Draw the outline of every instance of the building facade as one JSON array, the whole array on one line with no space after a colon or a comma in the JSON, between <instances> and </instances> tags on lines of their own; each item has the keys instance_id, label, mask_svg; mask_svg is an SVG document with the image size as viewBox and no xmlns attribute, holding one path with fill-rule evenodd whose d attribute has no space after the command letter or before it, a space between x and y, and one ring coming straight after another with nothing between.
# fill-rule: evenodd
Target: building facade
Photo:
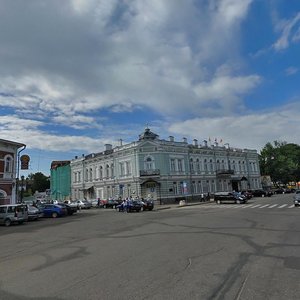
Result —
<instances>
[{"instance_id":1,"label":"building facade","mask_svg":"<svg viewBox=\"0 0 300 300\"><path fill-rule=\"evenodd\" d=\"M71 195L71 174L70 161L53 161L51 164L50 175L51 173L50 179L50 183L51 199L60 201L69 200Z\"/></svg>"},{"instance_id":2,"label":"building facade","mask_svg":"<svg viewBox=\"0 0 300 300\"><path fill-rule=\"evenodd\" d=\"M94 153L71 160L71 183L72 199L106 199L111 197L122 198L133 196L146 198L150 197L162 203L175 203L183 199L190 201L199 200L202 194L212 194L218 191L237 191L261 188L261 183L257 150L239 149L217 145L209 145L205 140L203 145L198 145L198 141L194 139L192 144L188 143L186 137L181 141L175 141L171 135L168 140L161 139L147 127L137 141L127 144L121 144L113 148L112 145L107 144L104 152Z\"/></svg>"},{"instance_id":3,"label":"building facade","mask_svg":"<svg viewBox=\"0 0 300 300\"><path fill-rule=\"evenodd\" d=\"M18 158L19 160L18 149L22 147L24 151L26 145L11 141L0 139L0 204L14 204L18 202L17 195L18 183L17 179L18 175L19 165Z\"/></svg>"}]
</instances>

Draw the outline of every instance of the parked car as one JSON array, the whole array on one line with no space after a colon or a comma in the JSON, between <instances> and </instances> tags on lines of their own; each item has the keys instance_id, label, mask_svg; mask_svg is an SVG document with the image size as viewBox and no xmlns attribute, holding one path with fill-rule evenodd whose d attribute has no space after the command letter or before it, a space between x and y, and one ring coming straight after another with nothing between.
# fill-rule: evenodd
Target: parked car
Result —
<instances>
[{"instance_id":1,"label":"parked car","mask_svg":"<svg viewBox=\"0 0 300 300\"><path fill-rule=\"evenodd\" d=\"M300 190L296 190L294 195L293 198L295 199L293 199L295 207L300 206Z\"/></svg>"},{"instance_id":2,"label":"parked car","mask_svg":"<svg viewBox=\"0 0 300 300\"><path fill-rule=\"evenodd\" d=\"M44 217L51 217L53 218L65 216L67 215L67 211L66 207L62 207L62 206L55 204L45 204L44 207L43 211Z\"/></svg>"},{"instance_id":3,"label":"parked car","mask_svg":"<svg viewBox=\"0 0 300 300\"><path fill-rule=\"evenodd\" d=\"M68 215L72 215L77 212L77 206L73 206L65 203L58 203L58 205L59 205L66 208L67 212Z\"/></svg>"},{"instance_id":4,"label":"parked car","mask_svg":"<svg viewBox=\"0 0 300 300\"><path fill-rule=\"evenodd\" d=\"M256 190L252 190L251 192L254 198L255 197L264 197L268 196L268 197L272 196L273 192L272 194L272 191L266 191L262 189L258 189Z\"/></svg>"},{"instance_id":5,"label":"parked car","mask_svg":"<svg viewBox=\"0 0 300 300\"><path fill-rule=\"evenodd\" d=\"M106 201L103 201L103 204L102 204L104 208L117 208L117 207L119 204L120 203L116 200L110 199Z\"/></svg>"},{"instance_id":6,"label":"parked car","mask_svg":"<svg viewBox=\"0 0 300 300\"><path fill-rule=\"evenodd\" d=\"M154 207L154 201L152 200L142 200L143 210L147 210L152 211Z\"/></svg>"},{"instance_id":7,"label":"parked car","mask_svg":"<svg viewBox=\"0 0 300 300\"><path fill-rule=\"evenodd\" d=\"M27 205L28 211L28 221L33 220L38 220L40 216L40 210L36 207L31 205Z\"/></svg>"},{"instance_id":8,"label":"parked car","mask_svg":"<svg viewBox=\"0 0 300 300\"><path fill-rule=\"evenodd\" d=\"M285 188L278 188L273 191L275 195L276 194L283 194L287 191L286 190Z\"/></svg>"},{"instance_id":9,"label":"parked car","mask_svg":"<svg viewBox=\"0 0 300 300\"><path fill-rule=\"evenodd\" d=\"M245 196L240 193L236 192L216 192L214 195L214 200L215 200L217 204L226 203L234 203L238 204L242 203L246 203L248 200Z\"/></svg>"},{"instance_id":10,"label":"parked car","mask_svg":"<svg viewBox=\"0 0 300 300\"><path fill-rule=\"evenodd\" d=\"M241 194L245 196L248 200L252 198L253 196L252 192L250 191L242 191Z\"/></svg>"},{"instance_id":11,"label":"parked car","mask_svg":"<svg viewBox=\"0 0 300 300\"><path fill-rule=\"evenodd\" d=\"M90 209L92 206L93 205L89 202L85 200L77 200L75 201L77 205L78 210L79 209Z\"/></svg>"},{"instance_id":12,"label":"parked car","mask_svg":"<svg viewBox=\"0 0 300 300\"><path fill-rule=\"evenodd\" d=\"M142 201L134 200L128 205L127 210L127 212L140 212L142 210L143 204L140 202Z\"/></svg>"},{"instance_id":13,"label":"parked car","mask_svg":"<svg viewBox=\"0 0 300 300\"><path fill-rule=\"evenodd\" d=\"M9 226L13 223L23 224L23 222L28 220L28 208L26 204L15 204L11 205L0 205L0 224L4 224L5 226Z\"/></svg>"}]
</instances>

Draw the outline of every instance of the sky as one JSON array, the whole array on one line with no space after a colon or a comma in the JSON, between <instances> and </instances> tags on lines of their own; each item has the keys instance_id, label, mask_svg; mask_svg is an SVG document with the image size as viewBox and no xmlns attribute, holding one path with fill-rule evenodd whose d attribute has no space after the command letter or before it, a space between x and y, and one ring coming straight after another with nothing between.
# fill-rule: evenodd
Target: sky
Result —
<instances>
[{"instance_id":1,"label":"sky","mask_svg":"<svg viewBox=\"0 0 300 300\"><path fill-rule=\"evenodd\" d=\"M231 147L261 150L267 142L280 141L299 144L300 120L300 0L81 0L0 0L0 138L26 144L25 153L31 157L29 171L21 171L20 175L39 172L49 175L52 160L71 160L77 155L101 152L107 143L117 146L120 138L125 143L136 140L147 126L164 140L173 135L179 142L185 136L190 144L194 138L201 143L206 140L223 144L228 143Z\"/></svg>"}]
</instances>

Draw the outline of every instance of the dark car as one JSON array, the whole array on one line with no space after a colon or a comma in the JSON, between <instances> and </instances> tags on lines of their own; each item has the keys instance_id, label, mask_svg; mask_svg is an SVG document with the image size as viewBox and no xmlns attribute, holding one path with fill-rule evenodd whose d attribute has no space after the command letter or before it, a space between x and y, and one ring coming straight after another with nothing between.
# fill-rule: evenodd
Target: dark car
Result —
<instances>
[{"instance_id":1,"label":"dark car","mask_svg":"<svg viewBox=\"0 0 300 300\"><path fill-rule=\"evenodd\" d=\"M117 208L117 207L119 204L120 203L116 200L110 200L112 199L105 201L104 201L102 205L104 208Z\"/></svg>"},{"instance_id":2,"label":"dark car","mask_svg":"<svg viewBox=\"0 0 300 300\"><path fill-rule=\"evenodd\" d=\"M154 207L154 201L152 200L142 200L142 204L143 210L145 210L152 211Z\"/></svg>"},{"instance_id":3,"label":"dark car","mask_svg":"<svg viewBox=\"0 0 300 300\"><path fill-rule=\"evenodd\" d=\"M130 202L127 206L127 212L140 212L142 210L143 204L142 202L137 200L134 200Z\"/></svg>"},{"instance_id":4,"label":"dark car","mask_svg":"<svg viewBox=\"0 0 300 300\"><path fill-rule=\"evenodd\" d=\"M255 197L268 197L272 196L273 192L272 194L272 191L267 191L260 189L256 189L258 190L252 190L251 192L254 198Z\"/></svg>"},{"instance_id":5,"label":"dark car","mask_svg":"<svg viewBox=\"0 0 300 300\"><path fill-rule=\"evenodd\" d=\"M242 191L241 194L245 196L248 200L252 198L253 196L252 192L250 191Z\"/></svg>"},{"instance_id":6,"label":"dark car","mask_svg":"<svg viewBox=\"0 0 300 300\"><path fill-rule=\"evenodd\" d=\"M44 216L46 217L50 217L54 218L58 217L65 216L67 215L67 211L66 207L63 207L59 205L55 204L45 204L43 211Z\"/></svg>"},{"instance_id":7,"label":"dark car","mask_svg":"<svg viewBox=\"0 0 300 300\"><path fill-rule=\"evenodd\" d=\"M72 215L77 212L77 206L70 205L65 203L58 203L58 205L59 205L66 208L67 212L68 215Z\"/></svg>"},{"instance_id":8,"label":"dark car","mask_svg":"<svg viewBox=\"0 0 300 300\"><path fill-rule=\"evenodd\" d=\"M274 190L274 194L284 194L286 191L286 189L284 188L278 188Z\"/></svg>"},{"instance_id":9,"label":"dark car","mask_svg":"<svg viewBox=\"0 0 300 300\"><path fill-rule=\"evenodd\" d=\"M216 192L214 195L214 200L215 200L217 204L226 203L235 203L237 204L246 203L248 199L243 195L241 193L235 192Z\"/></svg>"}]
</instances>

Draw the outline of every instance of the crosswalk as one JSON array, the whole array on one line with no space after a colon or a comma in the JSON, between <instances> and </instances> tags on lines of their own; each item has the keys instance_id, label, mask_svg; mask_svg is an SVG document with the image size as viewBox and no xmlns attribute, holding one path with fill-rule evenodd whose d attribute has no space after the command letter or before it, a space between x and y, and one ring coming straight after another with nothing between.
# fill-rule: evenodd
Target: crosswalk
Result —
<instances>
[{"instance_id":1,"label":"crosswalk","mask_svg":"<svg viewBox=\"0 0 300 300\"><path fill-rule=\"evenodd\" d=\"M295 208L294 204L288 203L275 203L261 204L253 203L255 204L251 204L247 203L249 204L208 204L202 205L199 207L203 208L232 209L288 209Z\"/></svg>"}]
</instances>

